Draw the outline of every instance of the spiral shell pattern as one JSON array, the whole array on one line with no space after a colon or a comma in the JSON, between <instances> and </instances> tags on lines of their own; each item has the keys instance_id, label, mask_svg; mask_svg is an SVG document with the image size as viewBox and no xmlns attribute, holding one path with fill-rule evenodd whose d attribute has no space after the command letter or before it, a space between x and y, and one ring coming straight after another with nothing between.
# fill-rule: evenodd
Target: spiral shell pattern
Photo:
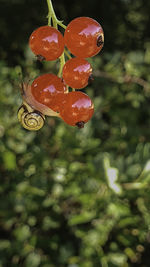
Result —
<instances>
[{"instance_id":1,"label":"spiral shell pattern","mask_svg":"<svg viewBox=\"0 0 150 267\"><path fill-rule=\"evenodd\" d=\"M18 119L23 127L26 129L33 131L36 131L43 127L45 118L44 115L37 111L29 112L28 111L26 106L24 105L22 105L18 111Z\"/></svg>"}]
</instances>

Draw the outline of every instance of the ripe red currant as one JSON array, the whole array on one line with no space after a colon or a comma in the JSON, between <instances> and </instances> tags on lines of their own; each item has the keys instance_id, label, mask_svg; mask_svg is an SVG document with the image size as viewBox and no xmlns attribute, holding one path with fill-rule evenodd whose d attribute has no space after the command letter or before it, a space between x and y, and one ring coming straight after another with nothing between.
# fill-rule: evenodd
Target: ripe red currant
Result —
<instances>
[{"instance_id":1,"label":"ripe red currant","mask_svg":"<svg viewBox=\"0 0 150 267\"><path fill-rule=\"evenodd\" d=\"M66 62L63 68L63 78L65 83L69 86L76 89L80 89L83 88L88 85L89 78L92 72L92 69L90 63L86 60L82 58L72 58Z\"/></svg>"},{"instance_id":2,"label":"ripe red currant","mask_svg":"<svg viewBox=\"0 0 150 267\"><path fill-rule=\"evenodd\" d=\"M65 44L72 54L79 57L86 58L91 57L97 54L102 49L104 41L104 35L103 30L101 26L98 22L91 18L87 17L78 17L70 22L67 27L64 34Z\"/></svg>"},{"instance_id":3,"label":"ripe red currant","mask_svg":"<svg viewBox=\"0 0 150 267\"><path fill-rule=\"evenodd\" d=\"M48 61L53 60L55 60L60 57L63 52L64 48L64 39L61 33L56 29L50 26L42 26L35 30L31 35L29 39L29 45L32 51L35 55L37 55L40 60L44 60L44 59Z\"/></svg>"},{"instance_id":4,"label":"ripe red currant","mask_svg":"<svg viewBox=\"0 0 150 267\"><path fill-rule=\"evenodd\" d=\"M73 91L66 94L64 103L60 108L60 117L68 124L72 126L73 126L77 125L79 128L83 128L85 123L90 120L94 112L94 106L89 96L82 92L78 91Z\"/></svg>"},{"instance_id":5,"label":"ripe red currant","mask_svg":"<svg viewBox=\"0 0 150 267\"><path fill-rule=\"evenodd\" d=\"M31 92L36 101L47 106L51 109L57 112L59 112L59 106L63 104L63 99L66 92L67 94L67 89L62 79L53 74L43 74L35 79L32 83L31 86Z\"/></svg>"}]
</instances>

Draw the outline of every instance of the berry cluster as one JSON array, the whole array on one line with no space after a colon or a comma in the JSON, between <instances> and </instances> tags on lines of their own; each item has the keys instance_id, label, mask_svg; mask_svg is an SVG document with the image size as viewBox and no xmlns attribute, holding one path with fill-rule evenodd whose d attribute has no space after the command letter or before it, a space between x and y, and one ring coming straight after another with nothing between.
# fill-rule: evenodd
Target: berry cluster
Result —
<instances>
[{"instance_id":1,"label":"berry cluster","mask_svg":"<svg viewBox=\"0 0 150 267\"><path fill-rule=\"evenodd\" d=\"M104 34L101 25L93 19L88 17L80 17L71 21L68 25L65 30L64 36L55 28L51 26L42 26L35 30L31 35L29 41L29 45L32 51L40 61L44 60L49 61L62 57L64 51L69 57L69 61L63 63L62 70L60 77L50 73L41 75L34 80L31 85L30 93L36 102L49 108L68 124L72 126L78 126L79 128L83 128L85 123L89 121L94 112L94 106L89 96L82 92L74 89L82 89L87 86L92 77L92 67L86 58L91 57L99 53L103 46L104 40ZM29 100L27 104L32 104ZM65 46L70 52L66 51ZM70 53L74 56L70 57ZM73 89L68 90L69 87ZM33 105L37 110L39 109Z\"/></svg>"}]
</instances>

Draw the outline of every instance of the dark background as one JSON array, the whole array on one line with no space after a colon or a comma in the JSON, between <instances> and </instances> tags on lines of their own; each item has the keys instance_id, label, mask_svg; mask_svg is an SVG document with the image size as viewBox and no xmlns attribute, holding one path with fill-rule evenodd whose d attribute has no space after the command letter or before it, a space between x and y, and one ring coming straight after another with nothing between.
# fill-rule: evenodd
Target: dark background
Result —
<instances>
[{"instance_id":1,"label":"dark background","mask_svg":"<svg viewBox=\"0 0 150 267\"><path fill-rule=\"evenodd\" d=\"M93 0L81 1L61 1L53 1L54 8L58 18L63 20L66 25L74 18L80 16L88 16L93 18L103 25L105 33L105 53L107 52L111 53L118 50L126 53L132 50L140 49L143 50L145 42L149 41L149 33L150 19L149 15L150 5L149 1L143 0L138 0L134 1L128 0L116 0L108 1L110 0L101 1ZM11 0L9 1L1 0L0 19L0 25L1 43L0 45L1 59L7 60L11 64L18 63L19 60L22 60L22 56L23 50L28 41L28 38L32 31L39 26L47 24L46 14L48 13L47 8L47 2L45 1L25 0L27 1L19 0Z\"/></svg>"},{"instance_id":2,"label":"dark background","mask_svg":"<svg viewBox=\"0 0 150 267\"><path fill-rule=\"evenodd\" d=\"M22 78L26 80L32 79L42 73L58 71L60 61L38 63L28 46L28 40L30 35L35 28L47 24L47 15L48 11L46 1L28 0L0 0L0 168L0 267L30 266L55 267L120 267L149 266L150 232L150 141L149 129L150 123L150 70L150 2L145 0L77 1L53 1L54 8L58 18L64 21L65 26L75 17L86 16L94 18L102 25L105 35L105 45L101 52L93 58L89 59L93 67L94 83L83 90L93 99L95 106L95 113L91 121L87 123L84 129L80 130L67 125L56 118L47 118L45 126L39 132L30 132L22 128L17 119L17 111L21 103L19 84Z\"/></svg>"}]
</instances>

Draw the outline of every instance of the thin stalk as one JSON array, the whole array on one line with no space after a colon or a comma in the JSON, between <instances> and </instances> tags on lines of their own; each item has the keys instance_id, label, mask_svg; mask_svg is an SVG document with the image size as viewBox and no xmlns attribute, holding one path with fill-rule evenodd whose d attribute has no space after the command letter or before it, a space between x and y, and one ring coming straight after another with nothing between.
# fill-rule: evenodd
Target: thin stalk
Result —
<instances>
[{"instance_id":1,"label":"thin stalk","mask_svg":"<svg viewBox=\"0 0 150 267\"><path fill-rule=\"evenodd\" d=\"M54 28L58 29L58 25L65 29L66 29L66 27L63 23L63 21L58 20L55 13L52 3L52 1L51 0L47 0L48 10L48 23L49 27L51 24L51 20L52 20L53 26ZM59 61L60 59L60 66L58 74L59 77L61 77L63 67L65 63L65 58L64 53L60 56Z\"/></svg>"},{"instance_id":2,"label":"thin stalk","mask_svg":"<svg viewBox=\"0 0 150 267\"><path fill-rule=\"evenodd\" d=\"M47 0L48 10L48 25L52 25L50 24L51 18L53 22L53 27L57 28L57 25L61 26L62 28L66 29L66 27L63 23L63 21L58 20L55 13L52 3L52 2L51 0Z\"/></svg>"},{"instance_id":3,"label":"thin stalk","mask_svg":"<svg viewBox=\"0 0 150 267\"><path fill-rule=\"evenodd\" d=\"M61 77L62 72L64 64L65 64L65 61L64 52L59 59L60 59L60 66L58 74L58 77Z\"/></svg>"},{"instance_id":4,"label":"thin stalk","mask_svg":"<svg viewBox=\"0 0 150 267\"><path fill-rule=\"evenodd\" d=\"M64 52L66 56L70 59L73 58L71 56L65 48Z\"/></svg>"}]
</instances>

